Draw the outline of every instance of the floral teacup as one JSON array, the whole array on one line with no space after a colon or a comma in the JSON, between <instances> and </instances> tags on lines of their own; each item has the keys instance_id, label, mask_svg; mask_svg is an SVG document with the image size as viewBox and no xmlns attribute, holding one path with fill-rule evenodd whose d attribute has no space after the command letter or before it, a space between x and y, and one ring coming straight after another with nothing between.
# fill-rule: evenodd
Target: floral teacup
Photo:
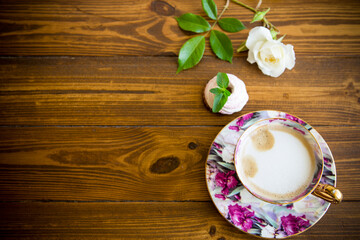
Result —
<instances>
[{"instance_id":1,"label":"floral teacup","mask_svg":"<svg viewBox=\"0 0 360 240\"><path fill-rule=\"evenodd\" d=\"M264 201L275 204L289 204L300 200L311 194L321 198L332 203L340 203L342 199L341 191L330 185L320 183L323 171L324 163L323 154L318 142L312 134L303 126L297 122L283 118L271 118L257 122L248 128L241 136L236 146L234 157L236 172L240 180L247 190L256 197Z\"/></svg>"}]
</instances>

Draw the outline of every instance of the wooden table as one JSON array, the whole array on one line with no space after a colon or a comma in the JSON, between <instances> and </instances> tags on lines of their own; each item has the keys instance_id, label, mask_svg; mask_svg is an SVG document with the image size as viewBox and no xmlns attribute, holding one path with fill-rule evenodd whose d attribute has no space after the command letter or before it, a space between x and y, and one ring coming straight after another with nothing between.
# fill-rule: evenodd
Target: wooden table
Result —
<instances>
[{"instance_id":1,"label":"wooden table","mask_svg":"<svg viewBox=\"0 0 360 240\"><path fill-rule=\"evenodd\" d=\"M265 109L273 109L293 113L313 125L327 141L336 160L339 187L344 195L344 203L330 208L326 215L314 226L295 239L360 239L360 73L360 1L291 0L263 1L262 6L272 8L267 17L287 36L283 42L295 45L296 67L276 79L263 75L256 65L246 62L247 53L234 53L233 64L218 60L207 45L204 60L193 69L176 74L178 50L191 35L179 29L174 17L189 12L205 16L199 0L158 0L118 1L112 0L1 1L0 14L0 71L1 75L0 104L1 143L0 148L0 239L235 239L255 239L231 226L216 210L207 191L204 166L210 144L224 125L244 113ZM250 100L241 112L228 116L210 113L202 103L202 92L206 82L220 71L236 74L246 83ZM224 16L239 18L250 29L258 24L250 24L252 13L232 3ZM229 35L236 48L246 39L249 29ZM220 10L226 1L216 1ZM255 1L243 1L251 6L257 5Z\"/></svg>"}]
</instances>

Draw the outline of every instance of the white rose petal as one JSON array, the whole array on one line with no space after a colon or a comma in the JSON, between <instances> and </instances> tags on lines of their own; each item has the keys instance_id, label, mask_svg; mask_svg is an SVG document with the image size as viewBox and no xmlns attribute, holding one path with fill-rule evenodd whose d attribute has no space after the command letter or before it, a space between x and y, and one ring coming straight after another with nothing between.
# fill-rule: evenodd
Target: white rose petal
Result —
<instances>
[{"instance_id":1,"label":"white rose petal","mask_svg":"<svg viewBox=\"0 0 360 240\"><path fill-rule=\"evenodd\" d=\"M290 71L295 65L295 58L296 60L295 56L294 47L292 45L288 44L289 45L285 45L285 47L288 53L287 55L286 68L288 68Z\"/></svg>"},{"instance_id":2,"label":"white rose petal","mask_svg":"<svg viewBox=\"0 0 360 240\"><path fill-rule=\"evenodd\" d=\"M246 43L246 47L249 49L253 48L257 42L262 41L268 41L272 40L272 37L270 32L267 28L263 27L254 27L249 33L248 39L247 39Z\"/></svg>"},{"instance_id":3,"label":"white rose petal","mask_svg":"<svg viewBox=\"0 0 360 240\"><path fill-rule=\"evenodd\" d=\"M246 42L246 47L249 49L247 61L252 64L256 62L261 71L265 74L273 77L277 77L281 75L286 69L292 69L295 64L295 54L292 44L285 45L278 40L274 40L271 35L270 30L264 27L254 27L249 33L248 38Z\"/></svg>"}]
</instances>

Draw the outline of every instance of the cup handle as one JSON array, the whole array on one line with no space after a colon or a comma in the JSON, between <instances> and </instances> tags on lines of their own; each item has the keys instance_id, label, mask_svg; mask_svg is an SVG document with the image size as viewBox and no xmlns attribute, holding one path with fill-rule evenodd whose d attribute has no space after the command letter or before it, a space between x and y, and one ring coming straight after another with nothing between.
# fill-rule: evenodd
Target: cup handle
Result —
<instances>
[{"instance_id":1,"label":"cup handle","mask_svg":"<svg viewBox=\"0 0 360 240\"><path fill-rule=\"evenodd\" d=\"M319 183L315 189L312 193L314 195L327 201L331 203L337 204L341 202L343 198L343 196L340 190L339 190L333 186L326 184Z\"/></svg>"}]
</instances>

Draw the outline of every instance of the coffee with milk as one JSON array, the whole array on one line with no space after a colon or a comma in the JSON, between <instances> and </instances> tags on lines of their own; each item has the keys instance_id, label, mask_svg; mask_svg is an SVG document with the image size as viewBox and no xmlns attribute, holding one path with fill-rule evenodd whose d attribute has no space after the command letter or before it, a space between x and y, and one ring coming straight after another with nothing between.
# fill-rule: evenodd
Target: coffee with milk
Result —
<instances>
[{"instance_id":1,"label":"coffee with milk","mask_svg":"<svg viewBox=\"0 0 360 240\"><path fill-rule=\"evenodd\" d=\"M315 155L310 144L299 130L274 121L251 130L245 138L241 139L241 143L237 152L237 168L240 179L245 186L252 192L267 199L278 200L292 199L304 192L313 179L316 168L316 162Z\"/></svg>"}]
</instances>

